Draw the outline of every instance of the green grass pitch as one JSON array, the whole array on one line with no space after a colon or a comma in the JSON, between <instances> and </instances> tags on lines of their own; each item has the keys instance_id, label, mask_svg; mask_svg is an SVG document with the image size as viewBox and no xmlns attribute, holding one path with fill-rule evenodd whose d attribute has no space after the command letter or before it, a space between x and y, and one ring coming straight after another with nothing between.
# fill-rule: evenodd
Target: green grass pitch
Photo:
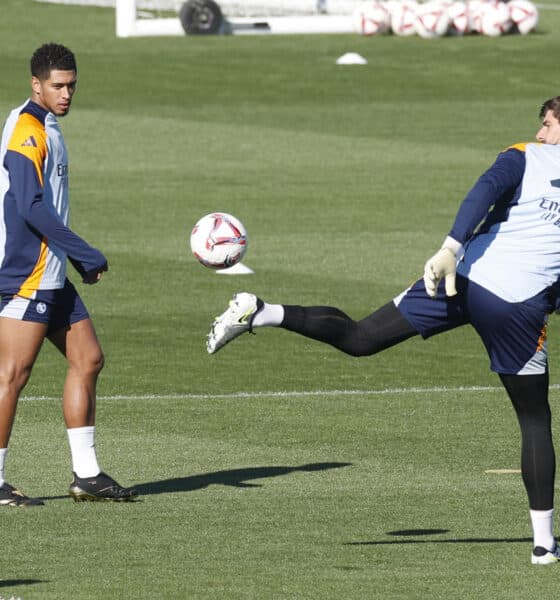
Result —
<instances>
[{"instance_id":1,"label":"green grass pitch","mask_svg":"<svg viewBox=\"0 0 560 600\"><path fill-rule=\"evenodd\" d=\"M79 84L72 111L62 124L69 149L73 228L109 256L110 269L99 286L78 286L91 312L108 361L99 383L98 452L101 465L123 483L139 487L143 501L125 505L75 504L69 499L70 459L59 403L65 363L46 344L20 404L7 464L7 480L46 500L44 508L27 510L0 509L0 597L25 600L156 599L299 600L550 598L557 590L558 569L530 567L531 533L525 495L519 474L490 474L487 470L519 468L519 438L514 415L477 337L468 327L425 342L415 339L373 358L355 359L281 330L259 330L210 357L203 346L209 325L235 292L246 288L273 302L338 305L354 317L364 316L412 283L447 232L463 194L503 147L535 136L539 103L558 93L559 10L542 8L538 33L525 37L438 39L352 36L301 36L115 39L113 10L41 4L28 0L2 0L0 11L0 112L4 114L29 94L28 58L45 41L65 42L78 54ZM243 219L251 241L245 261L256 273L250 276L221 277L197 264L187 250L190 227L202 214L222 209ZM550 325L553 414L558 414L559 385L557 317ZM366 67L336 67L336 57L351 50L369 59Z\"/></svg>"}]
</instances>

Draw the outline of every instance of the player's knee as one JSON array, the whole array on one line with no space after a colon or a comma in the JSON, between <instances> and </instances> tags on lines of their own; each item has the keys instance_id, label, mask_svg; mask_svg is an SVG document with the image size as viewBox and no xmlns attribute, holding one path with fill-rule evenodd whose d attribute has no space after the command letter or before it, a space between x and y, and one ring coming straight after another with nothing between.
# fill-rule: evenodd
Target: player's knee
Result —
<instances>
[{"instance_id":1,"label":"player's knee","mask_svg":"<svg viewBox=\"0 0 560 600\"><path fill-rule=\"evenodd\" d=\"M83 353L78 357L70 361L70 367L84 377L96 376L100 373L104 366L105 360L103 352L99 347L86 353Z\"/></svg>"},{"instance_id":2,"label":"player's knee","mask_svg":"<svg viewBox=\"0 0 560 600\"><path fill-rule=\"evenodd\" d=\"M32 369L32 365L4 362L0 368L0 389L4 391L4 392L9 390L13 392L18 393L25 387L30 377Z\"/></svg>"},{"instance_id":3,"label":"player's knee","mask_svg":"<svg viewBox=\"0 0 560 600\"><path fill-rule=\"evenodd\" d=\"M372 337L370 332L363 327L362 323L358 322L354 322L350 333L345 338L344 342L341 343L341 349L347 354L354 357L364 357L373 355L381 350L381 345L376 337Z\"/></svg>"},{"instance_id":4,"label":"player's knee","mask_svg":"<svg viewBox=\"0 0 560 600\"><path fill-rule=\"evenodd\" d=\"M105 362L105 358L103 353L100 348L98 351L92 354L89 358L89 369L93 374L98 375L104 367Z\"/></svg>"}]
</instances>

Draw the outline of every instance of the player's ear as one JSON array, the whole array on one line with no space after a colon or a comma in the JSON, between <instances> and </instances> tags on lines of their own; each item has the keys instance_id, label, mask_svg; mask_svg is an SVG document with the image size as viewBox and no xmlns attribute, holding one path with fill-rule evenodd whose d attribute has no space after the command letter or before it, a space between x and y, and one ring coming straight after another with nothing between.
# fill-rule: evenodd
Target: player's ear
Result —
<instances>
[{"instance_id":1,"label":"player's ear","mask_svg":"<svg viewBox=\"0 0 560 600\"><path fill-rule=\"evenodd\" d=\"M35 94L39 94L41 90L41 82L39 78L35 76L31 76L31 87L33 91Z\"/></svg>"}]
</instances>

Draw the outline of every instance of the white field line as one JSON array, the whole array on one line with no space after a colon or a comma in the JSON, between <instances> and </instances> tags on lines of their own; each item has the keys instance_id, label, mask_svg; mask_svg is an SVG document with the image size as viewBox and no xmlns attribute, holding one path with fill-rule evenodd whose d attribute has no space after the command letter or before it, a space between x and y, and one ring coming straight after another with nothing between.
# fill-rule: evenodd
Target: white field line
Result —
<instances>
[{"instance_id":1,"label":"white field line","mask_svg":"<svg viewBox=\"0 0 560 600\"><path fill-rule=\"evenodd\" d=\"M254 398L279 398L312 397L353 396L378 396L408 394L423 394L442 393L447 394L477 392L504 392L504 388L500 386L461 386L455 387L436 386L427 388L417 387L389 388L374 390L320 390L298 391L282 391L238 392L223 394L203 394L199 393L171 394L104 395L98 396L99 400L195 400L217 399L232 400ZM40 400L59 400L59 396L22 396L21 400L29 401ZM550 389L560 389L560 384L551 384Z\"/></svg>"}]
</instances>

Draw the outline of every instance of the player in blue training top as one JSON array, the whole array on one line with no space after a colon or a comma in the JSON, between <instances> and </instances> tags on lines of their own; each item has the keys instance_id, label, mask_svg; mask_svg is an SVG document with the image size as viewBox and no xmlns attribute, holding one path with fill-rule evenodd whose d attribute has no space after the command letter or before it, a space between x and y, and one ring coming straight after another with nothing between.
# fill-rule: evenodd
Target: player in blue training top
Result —
<instances>
[{"instance_id":1,"label":"player in blue training top","mask_svg":"<svg viewBox=\"0 0 560 600\"><path fill-rule=\"evenodd\" d=\"M559 96L545 101L540 110L542 125L536 136L538 143L517 144L500 153L495 162L478 180L461 204L453 226L441 248L425 265L424 277L393 300L362 320L355 321L337 308L319 306L309 307L265 303L253 294L244 292L235 295L226 311L214 321L207 340L207 350L211 355L242 333L261 326L277 326L329 344L352 356L372 355L418 334L425 338L469 323L476 329L488 352L491 369L498 373L517 414L522 438L522 477L528 496L534 543L531 560L534 565L560 562L560 550L553 533L553 514L555 461L548 396L549 382L546 337L547 317L560 307L560 100Z\"/></svg>"},{"instance_id":2,"label":"player in blue training top","mask_svg":"<svg viewBox=\"0 0 560 600\"><path fill-rule=\"evenodd\" d=\"M68 258L86 284L96 284L108 267L105 255L88 244L68 227L68 162L66 146L56 118L68 114L76 88L77 70L74 54L64 46L50 43L37 48L31 59L31 98L10 113L3 129L0 151L0 410L0 505L31 506L43 504L42 500L29 497L5 481L5 460L19 396L28 380L44 339L48 339L67 359L68 369L63 391L63 413L67 428L74 475L69 491L74 500L104 500L125 501L137 498L136 490L123 487L99 469L95 448L95 418L96 384L104 359L91 319L75 288L65 276Z\"/></svg>"}]
</instances>

